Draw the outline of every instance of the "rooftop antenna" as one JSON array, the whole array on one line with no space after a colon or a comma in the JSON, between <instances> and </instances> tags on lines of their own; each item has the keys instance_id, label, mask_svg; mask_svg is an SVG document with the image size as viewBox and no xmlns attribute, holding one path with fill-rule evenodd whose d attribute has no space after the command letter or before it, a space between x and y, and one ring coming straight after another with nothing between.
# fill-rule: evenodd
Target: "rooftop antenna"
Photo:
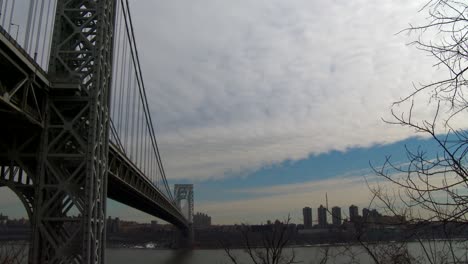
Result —
<instances>
[{"instance_id":1,"label":"rooftop antenna","mask_svg":"<svg viewBox=\"0 0 468 264\"><path fill-rule=\"evenodd\" d=\"M330 213L328 206L328 200L327 191L326 193L326 211L329 215Z\"/></svg>"},{"instance_id":2,"label":"rooftop antenna","mask_svg":"<svg viewBox=\"0 0 468 264\"><path fill-rule=\"evenodd\" d=\"M326 192L326 207L328 211L328 197Z\"/></svg>"}]
</instances>

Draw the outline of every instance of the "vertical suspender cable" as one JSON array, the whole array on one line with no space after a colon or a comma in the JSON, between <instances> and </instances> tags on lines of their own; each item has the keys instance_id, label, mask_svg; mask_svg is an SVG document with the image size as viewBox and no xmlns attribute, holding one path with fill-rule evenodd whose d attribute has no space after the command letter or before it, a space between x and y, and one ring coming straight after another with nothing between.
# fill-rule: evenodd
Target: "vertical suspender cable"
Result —
<instances>
[{"instance_id":1,"label":"vertical suspender cable","mask_svg":"<svg viewBox=\"0 0 468 264\"><path fill-rule=\"evenodd\" d=\"M125 110L124 106L125 102L125 95L126 87L125 85L127 74L130 68L127 61L128 59L128 45L126 41L124 41L125 45L124 44L123 59L122 73L121 80L120 103L120 112L119 116L120 120L120 134L124 136L123 134L124 132L124 116ZM124 34L124 39L128 38L128 36Z\"/></svg>"},{"instance_id":2,"label":"vertical suspender cable","mask_svg":"<svg viewBox=\"0 0 468 264\"><path fill-rule=\"evenodd\" d=\"M41 1L41 9L40 9L38 25L36 39L36 43L34 51L34 59L37 63L38 62L37 59L38 50L40 42L41 33L41 29L40 25L42 24L44 9L44 1Z\"/></svg>"},{"instance_id":3,"label":"vertical suspender cable","mask_svg":"<svg viewBox=\"0 0 468 264\"><path fill-rule=\"evenodd\" d=\"M124 79L124 77L126 73L126 68L127 64L125 60L126 60L127 56L127 45L125 41L124 42L123 50L122 63L122 68L120 82L119 101L119 111L118 120L119 128L118 126L119 131L119 135L122 135L122 113L123 109L122 103L123 99ZM124 33L124 41L125 39L126 35Z\"/></svg>"},{"instance_id":4,"label":"vertical suspender cable","mask_svg":"<svg viewBox=\"0 0 468 264\"><path fill-rule=\"evenodd\" d=\"M29 42L31 30L32 20L32 14L34 6L36 3L36 1L32 0L29 1L29 6L28 17L26 26L25 39L24 44L25 42L25 50L28 51L29 46Z\"/></svg>"},{"instance_id":5,"label":"vertical suspender cable","mask_svg":"<svg viewBox=\"0 0 468 264\"><path fill-rule=\"evenodd\" d=\"M140 127L140 105L137 100L137 113L136 117L137 121L136 128L137 126L136 133L136 159L135 161L138 167L138 165L140 156L139 153L140 153L139 148L141 148L140 143L140 135L139 131ZM136 101L137 99L137 97L135 97ZM135 82L136 84L136 80L135 78ZM135 90L136 92L136 89Z\"/></svg>"},{"instance_id":6,"label":"vertical suspender cable","mask_svg":"<svg viewBox=\"0 0 468 264\"><path fill-rule=\"evenodd\" d=\"M5 5L3 14L2 23L2 27L6 28L5 27L6 17L7 17L8 3L10 1L6 0L5 1Z\"/></svg>"},{"instance_id":7,"label":"vertical suspender cable","mask_svg":"<svg viewBox=\"0 0 468 264\"><path fill-rule=\"evenodd\" d=\"M136 145L135 124L136 115L135 117L136 111L136 103L137 105L136 99L137 101L136 92L136 88L137 82L136 84L136 79L135 77L133 85L132 104L131 110L132 108L132 113L131 122L132 120L131 127L131 141L133 157L135 158L136 157L136 153L135 149Z\"/></svg>"},{"instance_id":8,"label":"vertical suspender cable","mask_svg":"<svg viewBox=\"0 0 468 264\"><path fill-rule=\"evenodd\" d=\"M133 25L130 13L128 0L125 0L127 8L124 11L124 13L128 13L128 16L124 15L124 19L126 24L126 29L131 31L131 34L128 35L131 36L131 53L134 65L138 70L139 79L140 83L139 89L141 89L144 96L142 98L144 109L146 113L145 117L148 124L150 136L151 136L152 145L158 161L158 166L165 184L166 190L169 194L172 201L172 198L165 174L164 169L160 155L158 145L157 147L156 137L154 133L154 129L151 118L149 118L149 110L146 93L143 81L139 58L138 54L138 50L136 48L136 44L134 32ZM127 23L127 16L129 21ZM123 2L124 0L120 0Z\"/></svg>"},{"instance_id":9,"label":"vertical suspender cable","mask_svg":"<svg viewBox=\"0 0 468 264\"><path fill-rule=\"evenodd\" d=\"M155 166L156 160L156 156L153 156L153 165L154 163L153 167L154 175L153 180L153 184L155 184L157 186L158 173L157 166Z\"/></svg>"},{"instance_id":10,"label":"vertical suspender cable","mask_svg":"<svg viewBox=\"0 0 468 264\"><path fill-rule=\"evenodd\" d=\"M13 21L14 9L15 5L15 1L13 1L10 11L10 14L8 28L8 32L11 36L12 35L11 32L11 28Z\"/></svg>"},{"instance_id":11,"label":"vertical suspender cable","mask_svg":"<svg viewBox=\"0 0 468 264\"><path fill-rule=\"evenodd\" d=\"M118 74L121 68L121 63L119 63L121 60L121 40L120 42L121 34L121 16L118 16L117 20L116 29L116 36L114 40L115 42L114 46L116 47L115 51L114 68L113 88L114 90L112 104L112 117L116 119L116 112L118 112L117 95L118 94L116 90L118 86L118 78L116 78L120 75ZM116 6L117 13L115 14L119 14L119 2L117 2L117 8Z\"/></svg>"},{"instance_id":12,"label":"vertical suspender cable","mask_svg":"<svg viewBox=\"0 0 468 264\"><path fill-rule=\"evenodd\" d=\"M28 47L29 49L27 50L31 56L31 52L33 51L32 45L33 47L33 44L34 34L37 33L36 27L40 26L39 25L38 21L36 21L38 5L37 1L36 4L34 6L32 18L32 30L30 36Z\"/></svg>"},{"instance_id":13,"label":"vertical suspender cable","mask_svg":"<svg viewBox=\"0 0 468 264\"><path fill-rule=\"evenodd\" d=\"M150 152L149 158L150 162L149 160L150 172L151 172L149 176L150 181L153 183L154 173L153 167L154 163L153 160L154 155L152 154L155 154Z\"/></svg>"},{"instance_id":14,"label":"vertical suspender cable","mask_svg":"<svg viewBox=\"0 0 468 264\"><path fill-rule=\"evenodd\" d=\"M0 18L1 20L3 15L4 17L3 6L3 0L0 0Z\"/></svg>"},{"instance_id":15,"label":"vertical suspender cable","mask_svg":"<svg viewBox=\"0 0 468 264\"><path fill-rule=\"evenodd\" d=\"M144 155L143 154L144 135L144 115L141 115L141 130L140 145L140 152L141 166L143 166ZM142 106L143 108L143 105Z\"/></svg>"},{"instance_id":16,"label":"vertical suspender cable","mask_svg":"<svg viewBox=\"0 0 468 264\"><path fill-rule=\"evenodd\" d=\"M48 3L47 13L46 17L43 41L42 46L41 59L40 59L42 66L42 67L46 67L46 65L44 62L44 55L46 52L45 53L46 44L48 29L50 15L51 5L51 0L49 0ZM51 34L53 33L48 33Z\"/></svg>"},{"instance_id":17,"label":"vertical suspender cable","mask_svg":"<svg viewBox=\"0 0 468 264\"><path fill-rule=\"evenodd\" d=\"M146 131L146 127L144 127L143 140L144 141L143 146L143 157L142 155L143 161L143 166L145 174L147 173L146 167L147 163L147 142Z\"/></svg>"},{"instance_id":18,"label":"vertical suspender cable","mask_svg":"<svg viewBox=\"0 0 468 264\"><path fill-rule=\"evenodd\" d=\"M112 110L113 116L118 122L118 131L117 135L124 133L126 154L130 154L129 158L144 172L146 177L158 187L161 182L165 187L160 191L166 194L171 201L173 200L167 181L157 143L145 88L135 39L134 30L130 13L128 0L120 0L120 6L123 16L118 18L117 37L119 40L116 45L117 51L115 58L117 62L115 74L120 73L120 78L114 78L114 85L120 87L119 92L114 94L114 98L113 102L115 106ZM124 19L125 24L124 33L119 29L123 26L122 19ZM122 35L123 43L120 43L120 35ZM123 90L127 87L127 91ZM139 96L140 100L136 100Z\"/></svg>"},{"instance_id":19,"label":"vertical suspender cable","mask_svg":"<svg viewBox=\"0 0 468 264\"><path fill-rule=\"evenodd\" d=\"M145 174L147 173L146 164L147 166L147 143L146 130L146 126L145 128L145 133L143 134L144 138L144 142L143 147L144 147L143 162L143 166Z\"/></svg>"},{"instance_id":20,"label":"vertical suspender cable","mask_svg":"<svg viewBox=\"0 0 468 264\"><path fill-rule=\"evenodd\" d=\"M133 72L131 66L132 65L129 65L129 69L127 77L127 81L126 99L125 109L126 109L125 113L126 117L125 126L125 143L127 146L130 151L129 140L129 119L130 103L130 98L131 90L132 86L131 86L133 82L132 81Z\"/></svg>"},{"instance_id":21,"label":"vertical suspender cable","mask_svg":"<svg viewBox=\"0 0 468 264\"><path fill-rule=\"evenodd\" d=\"M148 143L147 141L147 146L150 146L147 149L146 160L147 158L147 165L148 175L146 175L149 180L151 175L151 169L150 171L151 165L150 166L151 149L151 137L149 129L149 126L147 125L148 134L147 135Z\"/></svg>"},{"instance_id":22,"label":"vertical suspender cable","mask_svg":"<svg viewBox=\"0 0 468 264\"><path fill-rule=\"evenodd\" d=\"M151 137L149 129L149 127L147 124L148 133L148 137L147 137L150 142L149 142L146 144L150 146L147 150L147 167L148 173L147 178L150 179L151 175L151 163L150 165L151 159Z\"/></svg>"},{"instance_id":23,"label":"vertical suspender cable","mask_svg":"<svg viewBox=\"0 0 468 264\"><path fill-rule=\"evenodd\" d=\"M52 46L53 31L54 27L55 16L53 16L49 19L51 19L51 28L49 36L49 42L48 47L49 55L50 55ZM54 15L57 8L57 1L59 0L50 0L54 2L53 9L52 9L54 13L53 13ZM48 66L50 58L50 56L49 56L46 57L45 67L48 71Z\"/></svg>"}]
</instances>

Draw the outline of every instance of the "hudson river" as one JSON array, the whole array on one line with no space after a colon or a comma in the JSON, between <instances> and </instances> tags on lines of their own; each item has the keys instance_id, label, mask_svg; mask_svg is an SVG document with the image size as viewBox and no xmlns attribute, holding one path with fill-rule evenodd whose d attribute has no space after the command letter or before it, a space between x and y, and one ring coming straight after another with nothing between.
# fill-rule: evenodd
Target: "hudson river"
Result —
<instances>
[{"instance_id":1,"label":"hudson river","mask_svg":"<svg viewBox=\"0 0 468 264\"><path fill-rule=\"evenodd\" d=\"M107 264L199 264L228 264L232 263L223 250L195 250L186 252L178 251L154 249L106 249ZM346 247L338 246L329 247L327 263L360 263L364 264L369 263L374 263L362 247L358 246L350 246ZM306 264L310 264L319 263L321 258L324 256L325 247L317 247L304 247L294 248L296 260ZM433 248L437 248L437 254L439 258L451 261L450 255L443 254L444 250L448 254L447 244L440 242L434 242L430 243L426 242L426 249ZM411 255L423 263L429 263L424 256L422 248L419 243L408 243L408 249ZM249 259L246 253L242 250L232 250L233 254L239 259L239 263L252 263ZM458 244L455 248L455 255L465 261L466 248L462 249L462 245ZM373 248L374 252L383 252L388 250L388 248ZM381 253L382 256L386 254Z\"/></svg>"}]
</instances>

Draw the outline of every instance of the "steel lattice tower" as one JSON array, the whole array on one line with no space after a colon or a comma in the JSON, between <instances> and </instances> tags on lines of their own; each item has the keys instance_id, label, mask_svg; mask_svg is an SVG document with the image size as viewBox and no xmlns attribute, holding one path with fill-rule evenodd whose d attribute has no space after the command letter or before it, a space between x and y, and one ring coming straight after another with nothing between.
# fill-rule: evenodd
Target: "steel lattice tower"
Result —
<instances>
[{"instance_id":1,"label":"steel lattice tower","mask_svg":"<svg viewBox=\"0 0 468 264\"><path fill-rule=\"evenodd\" d=\"M193 222L194 206L193 185L194 184L175 184L174 187L174 194L177 205L181 210L181 201L185 199L186 201L187 199L188 207L188 213L187 218L190 224L191 223Z\"/></svg>"},{"instance_id":2,"label":"steel lattice tower","mask_svg":"<svg viewBox=\"0 0 468 264\"><path fill-rule=\"evenodd\" d=\"M35 190L35 204L33 218L33 241L30 262L39 263L104 263L108 152L109 98L112 67L112 49L115 0L58 0L49 69L49 77L51 81L50 95L47 101L45 128L42 134Z\"/></svg>"}]
</instances>

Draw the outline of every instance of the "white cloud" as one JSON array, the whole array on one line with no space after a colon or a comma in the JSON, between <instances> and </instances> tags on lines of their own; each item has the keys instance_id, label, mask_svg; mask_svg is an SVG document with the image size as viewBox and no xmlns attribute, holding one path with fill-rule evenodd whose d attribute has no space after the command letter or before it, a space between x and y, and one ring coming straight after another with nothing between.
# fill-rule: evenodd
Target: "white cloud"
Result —
<instances>
[{"instance_id":1,"label":"white cloud","mask_svg":"<svg viewBox=\"0 0 468 264\"><path fill-rule=\"evenodd\" d=\"M295 160L332 150L345 150L351 147L364 147L401 140L411 135L411 131L383 124L380 117L388 117L391 103L409 92L413 81L429 82L434 75L430 58L405 44L412 39L395 33L421 17L416 14L424 1L301 1L222 1L206 0L191 2L177 1L134 1L133 8L138 41L151 104L168 177L175 179L204 180L257 169L262 166L290 159ZM424 104L415 111L425 117L430 115Z\"/></svg>"}]
</instances>

